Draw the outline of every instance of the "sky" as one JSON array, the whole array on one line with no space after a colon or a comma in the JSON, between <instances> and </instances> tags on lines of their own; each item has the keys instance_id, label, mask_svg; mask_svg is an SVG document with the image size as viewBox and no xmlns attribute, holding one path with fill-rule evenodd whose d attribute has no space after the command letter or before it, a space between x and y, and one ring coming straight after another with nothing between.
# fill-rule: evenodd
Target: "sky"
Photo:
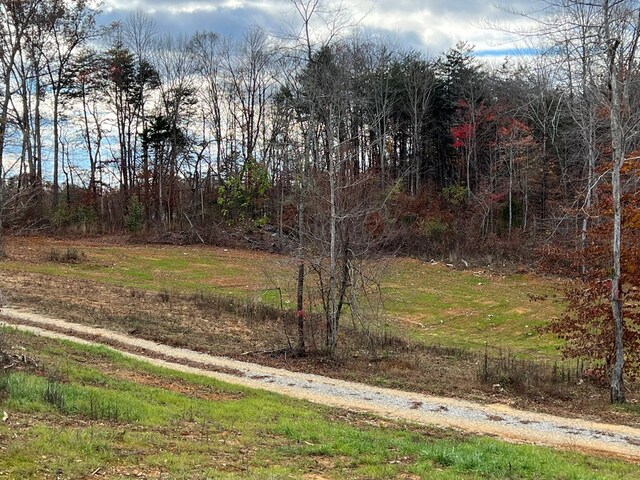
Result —
<instances>
[{"instance_id":1,"label":"sky","mask_svg":"<svg viewBox=\"0 0 640 480\"><path fill-rule=\"evenodd\" d=\"M509 13L508 9L519 11L531 8L532 0L506 0L507 8L484 0L324 0L335 9L340 2L347 16L366 35L378 36L409 49L419 50L436 57L462 40L475 46L476 55L484 57L501 57L517 54L517 46L513 40L514 36L486 25L509 25L513 29L523 22L522 18ZM160 32L185 33L207 30L230 36L241 36L249 27L258 26L272 33L284 32L296 19L291 0L105 0L101 20L105 24L124 19L132 11L137 9L152 14Z\"/></svg>"}]
</instances>

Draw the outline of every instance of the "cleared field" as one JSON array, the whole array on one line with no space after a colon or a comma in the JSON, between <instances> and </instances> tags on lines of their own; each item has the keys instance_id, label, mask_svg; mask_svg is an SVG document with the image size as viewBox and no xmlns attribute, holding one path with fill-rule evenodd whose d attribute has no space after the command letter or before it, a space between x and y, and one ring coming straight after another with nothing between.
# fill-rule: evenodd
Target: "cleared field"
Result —
<instances>
[{"instance_id":1,"label":"cleared field","mask_svg":"<svg viewBox=\"0 0 640 480\"><path fill-rule=\"evenodd\" d=\"M558 280L529 274L504 275L481 270L456 270L441 264L430 264L411 259L392 259L383 282L385 305L391 317L402 319L405 323L413 326L410 333L413 338L428 342L477 349L487 345L539 357L555 357L560 342L551 335L540 333L539 328L563 311L560 296L563 284ZM544 301L532 301L530 297L546 297Z\"/></svg>"},{"instance_id":2,"label":"cleared field","mask_svg":"<svg viewBox=\"0 0 640 480\"><path fill-rule=\"evenodd\" d=\"M505 275L479 270L455 270L441 264L431 264L412 259L390 258L386 263L381 281L386 317L384 324L389 330L426 343L480 350L486 345L540 358L557 359L559 341L549 334L541 334L538 328L562 311L559 295L562 285L560 281L533 275ZM37 273L102 282L137 289L186 293L205 292L222 293L264 302L274 305L279 304L277 289L282 290L284 306L293 305L295 264L285 257L258 252L197 246L111 245L106 240L88 241L53 240L46 238L15 238L8 241L7 250L9 258L0 263L0 269L9 272ZM82 258L75 264L50 261L50 251L64 252L68 249L74 249ZM530 295L548 298L542 302L530 302Z\"/></svg>"}]
</instances>

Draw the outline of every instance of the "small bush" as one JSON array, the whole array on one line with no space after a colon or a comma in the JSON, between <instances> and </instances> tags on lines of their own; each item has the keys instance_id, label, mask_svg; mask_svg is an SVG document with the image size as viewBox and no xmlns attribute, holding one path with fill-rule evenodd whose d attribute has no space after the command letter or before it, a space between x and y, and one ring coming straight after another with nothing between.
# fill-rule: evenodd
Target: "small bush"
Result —
<instances>
[{"instance_id":1,"label":"small bush","mask_svg":"<svg viewBox=\"0 0 640 480\"><path fill-rule=\"evenodd\" d=\"M54 225L58 227L64 227L68 226L72 223L73 215L69 207L66 203L60 203L55 210L51 213L49 217L49 221Z\"/></svg>"},{"instance_id":2,"label":"small bush","mask_svg":"<svg viewBox=\"0 0 640 480\"><path fill-rule=\"evenodd\" d=\"M459 207L463 205L466 201L467 195L467 190L465 186L459 186L455 185L453 186L445 187L442 191L442 196L448 203L454 207Z\"/></svg>"},{"instance_id":3,"label":"small bush","mask_svg":"<svg viewBox=\"0 0 640 480\"><path fill-rule=\"evenodd\" d=\"M73 213L73 220L74 224L80 227L85 231L91 226L95 225L98 219L95 209L89 206L81 205L76 208Z\"/></svg>"},{"instance_id":4,"label":"small bush","mask_svg":"<svg viewBox=\"0 0 640 480\"><path fill-rule=\"evenodd\" d=\"M60 251L56 249L52 249L49 254L49 260L53 262L60 263L79 263L85 259L85 254L77 249L73 248L68 248L64 251Z\"/></svg>"},{"instance_id":5,"label":"small bush","mask_svg":"<svg viewBox=\"0 0 640 480\"><path fill-rule=\"evenodd\" d=\"M125 226L128 232L132 234L136 234L143 230L144 226L144 207L139 201L137 196L132 196L129 201L128 212L125 218Z\"/></svg>"},{"instance_id":6,"label":"small bush","mask_svg":"<svg viewBox=\"0 0 640 480\"><path fill-rule=\"evenodd\" d=\"M429 241L440 242L444 240L448 230L448 226L445 222L440 219L436 218L432 218L424 224L424 232Z\"/></svg>"},{"instance_id":7,"label":"small bush","mask_svg":"<svg viewBox=\"0 0 640 480\"><path fill-rule=\"evenodd\" d=\"M72 205L65 203L61 203L49 216L49 220L54 226L65 229L69 228L77 230L84 233L96 226L98 219L97 211L92 207L87 205Z\"/></svg>"}]
</instances>

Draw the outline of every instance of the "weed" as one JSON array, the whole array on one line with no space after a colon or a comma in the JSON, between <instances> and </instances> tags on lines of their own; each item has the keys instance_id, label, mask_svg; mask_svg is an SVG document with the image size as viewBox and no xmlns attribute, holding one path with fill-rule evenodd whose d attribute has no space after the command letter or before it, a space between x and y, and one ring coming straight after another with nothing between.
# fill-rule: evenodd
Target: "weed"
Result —
<instances>
[{"instance_id":1,"label":"weed","mask_svg":"<svg viewBox=\"0 0 640 480\"><path fill-rule=\"evenodd\" d=\"M0 328L0 367L3 367L7 359L6 348L4 337L4 329ZM2 292L0 290L0 313L2 308L5 304L5 298Z\"/></svg>"},{"instance_id":2,"label":"weed","mask_svg":"<svg viewBox=\"0 0 640 480\"><path fill-rule=\"evenodd\" d=\"M532 397L538 396L542 394L557 398L566 398L571 390L569 387L579 382L585 369L584 361L579 360L572 364L554 362L553 365L546 361L538 361L520 358L510 352L504 352L500 351L498 355L490 355L487 348L482 356L476 361L477 368L477 377L479 381L487 385L491 385L497 390L508 389L516 393Z\"/></svg>"},{"instance_id":3,"label":"weed","mask_svg":"<svg viewBox=\"0 0 640 480\"><path fill-rule=\"evenodd\" d=\"M124 418L128 419L129 415L125 415L116 401L110 401L99 398L97 394L91 393L89 397L88 415L90 419L97 420L108 420L117 422Z\"/></svg>"},{"instance_id":4,"label":"weed","mask_svg":"<svg viewBox=\"0 0 640 480\"><path fill-rule=\"evenodd\" d=\"M43 398L45 402L50 404L60 411L64 411L65 405L65 396L62 385L53 378L48 378L47 385L43 395Z\"/></svg>"},{"instance_id":5,"label":"weed","mask_svg":"<svg viewBox=\"0 0 640 480\"><path fill-rule=\"evenodd\" d=\"M1 372L0 373L0 402L2 402L4 398L8 396L9 394L9 374L3 371Z\"/></svg>"},{"instance_id":6,"label":"weed","mask_svg":"<svg viewBox=\"0 0 640 480\"><path fill-rule=\"evenodd\" d=\"M140 298L140 299L145 297L145 292L141 290L134 288L133 287L130 291L130 296L133 298Z\"/></svg>"},{"instance_id":7,"label":"weed","mask_svg":"<svg viewBox=\"0 0 640 480\"><path fill-rule=\"evenodd\" d=\"M372 355L377 356L382 352L388 351L403 352L411 349L411 343L405 339L393 334L386 330L378 330L359 328L348 326L343 327L345 336L350 338L352 345L356 348L366 348Z\"/></svg>"},{"instance_id":8,"label":"weed","mask_svg":"<svg viewBox=\"0 0 640 480\"><path fill-rule=\"evenodd\" d=\"M164 303L169 303L171 298L170 293L166 290L164 289L158 293L158 297L161 302Z\"/></svg>"},{"instance_id":9,"label":"weed","mask_svg":"<svg viewBox=\"0 0 640 480\"><path fill-rule=\"evenodd\" d=\"M226 313L238 315L249 322L276 322L287 316L295 319L295 313L291 310L286 310L268 305L248 299L243 301L231 296L212 293L199 292L183 298L194 303L199 308L207 312L209 316L219 317L222 313Z\"/></svg>"}]
</instances>

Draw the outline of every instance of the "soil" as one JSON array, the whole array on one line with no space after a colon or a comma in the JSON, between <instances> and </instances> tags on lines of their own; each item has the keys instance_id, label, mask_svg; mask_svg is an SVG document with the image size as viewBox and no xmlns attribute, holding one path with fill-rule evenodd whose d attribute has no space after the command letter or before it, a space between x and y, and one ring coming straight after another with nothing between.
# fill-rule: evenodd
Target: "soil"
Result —
<instances>
[{"instance_id":1,"label":"soil","mask_svg":"<svg viewBox=\"0 0 640 480\"><path fill-rule=\"evenodd\" d=\"M112 331L169 345L295 371L312 373L382 387L391 387L424 394L445 396L491 404L498 403L506 406L588 420L640 426L640 419L635 413L610 408L606 388L575 378L551 384L535 385L526 389L504 382L496 387L495 381L483 381L479 373L481 358L456 349L420 345L391 338L371 340L365 333L344 327L339 355L333 359L313 352L313 347L319 348L321 329L312 330L308 339L312 352L304 357L292 357L289 350L295 330L292 318L265 320L243 317L218 309L205 299L176 294L165 295L93 281L18 271L0 270L0 288L11 305L81 324L106 328ZM4 249L11 260L26 264L41 263L53 247L124 244L122 237L72 240L35 237L9 239ZM628 397L631 403L640 399L637 385L631 384ZM252 251L233 251L234 255L244 255L257 259L263 253ZM144 252L145 245L136 244L135 248Z\"/></svg>"}]
</instances>

